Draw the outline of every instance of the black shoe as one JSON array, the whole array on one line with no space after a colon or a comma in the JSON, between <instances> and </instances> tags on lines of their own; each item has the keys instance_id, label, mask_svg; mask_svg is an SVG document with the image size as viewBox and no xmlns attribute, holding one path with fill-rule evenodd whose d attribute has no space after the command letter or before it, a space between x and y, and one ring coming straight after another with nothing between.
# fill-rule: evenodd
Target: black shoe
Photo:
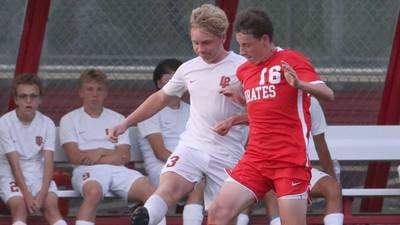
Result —
<instances>
[{"instance_id":1,"label":"black shoe","mask_svg":"<svg viewBox=\"0 0 400 225\"><path fill-rule=\"evenodd\" d=\"M143 206L139 206L130 210L130 225L148 225L149 223L149 217L147 209Z\"/></svg>"}]
</instances>

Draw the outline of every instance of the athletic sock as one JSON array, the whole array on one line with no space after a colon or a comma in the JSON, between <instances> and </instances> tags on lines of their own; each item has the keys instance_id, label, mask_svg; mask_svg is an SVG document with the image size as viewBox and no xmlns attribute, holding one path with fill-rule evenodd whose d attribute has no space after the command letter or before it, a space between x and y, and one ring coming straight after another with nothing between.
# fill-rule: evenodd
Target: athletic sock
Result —
<instances>
[{"instance_id":1,"label":"athletic sock","mask_svg":"<svg viewBox=\"0 0 400 225\"><path fill-rule=\"evenodd\" d=\"M13 225L28 225L24 222L20 221L16 221L11 224Z\"/></svg>"},{"instance_id":2,"label":"athletic sock","mask_svg":"<svg viewBox=\"0 0 400 225\"><path fill-rule=\"evenodd\" d=\"M271 217L270 224L271 225L281 225L281 221L279 216L276 217L272 218Z\"/></svg>"},{"instance_id":3,"label":"athletic sock","mask_svg":"<svg viewBox=\"0 0 400 225\"><path fill-rule=\"evenodd\" d=\"M62 219L61 219L57 221L52 225L67 225L66 221L65 221Z\"/></svg>"},{"instance_id":4,"label":"athletic sock","mask_svg":"<svg viewBox=\"0 0 400 225\"><path fill-rule=\"evenodd\" d=\"M201 225L203 220L203 206L199 204L187 204L184 206L183 213L183 225Z\"/></svg>"},{"instance_id":5,"label":"athletic sock","mask_svg":"<svg viewBox=\"0 0 400 225\"><path fill-rule=\"evenodd\" d=\"M81 220L76 220L75 225L93 225L96 223L93 222Z\"/></svg>"},{"instance_id":6,"label":"athletic sock","mask_svg":"<svg viewBox=\"0 0 400 225\"><path fill-rule=\"evenodd\" d=\"M343 225L344 216L343 213L330 213L332 214L327 214L324 218L324 224L327 225Z\"/></svg>"},{"instance_id":7,"label":"athletic sock","mask_svg":"<svg viewBox=\"0 0 400 225\"><path fill-rule=\"evenodd\" d=\"M241 212L238 216L236 225L248 225L249 221L249 216L246 214L242 213Z\"/></svg>"},{"instance_id":8,"label":"athletic sock","mask_svg":"<svg viewBox=\"0 0 400 225\"><path fill-rule=\"evenodd\" d=\"M159 196L155 194L152 194L147 200L144 205L144 206L147 210L149 215L149 225L155 225L161 222L162 220L165 216L168 210L168 207L164 200Z\"/></svg>"}]
</instances>

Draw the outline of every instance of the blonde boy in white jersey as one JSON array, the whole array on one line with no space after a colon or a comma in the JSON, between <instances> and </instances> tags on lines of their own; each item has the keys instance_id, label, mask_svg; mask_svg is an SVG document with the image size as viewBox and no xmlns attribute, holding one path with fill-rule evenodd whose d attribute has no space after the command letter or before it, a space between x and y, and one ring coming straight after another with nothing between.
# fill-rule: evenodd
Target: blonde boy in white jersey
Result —
<instances>
[{"instance_id":1,"label":"blonde boy in white jersey","mask_svg":"<svg viewBox=\"0 0 400 225\"><path fill-rule=\"evenodd\" d=\"M123 134L129 126L148 118L167 105L173 96L181 96L188 89L190 96L190 114L186 129L182 134L179 144L168 160L163 170L160 180L160 185L152 196L146 202L144 206L136 209L133 213L132 224L137 225L149 224L154 225L166 214L168 208L192 191L196 183L202 179L206 178L205 203L206 208L218 193L221 185L227 177L224 169L234 167L243 154L243 146L247 137L246 128L242 126L235 127L225 136L220 136L213 131L213 127L220 121L235 114L240 114L244 112L244 108L232 102L227 98L218 93L220 88L230 85L240 85L235 74L236 68L246 60L242 57L232 52L227 51L222 47L225 40L228 23L225 13L219 8L210 4L206 4L193 10L190 20L190 31L193 48L198 57L188 61L180 66L170 81L159 91L152 95L125 120L117 126L109 129L109 137L111 141L116 142L119 135Z\"/></svg>"},{"instance_id":2,"label":"blonde boy in white jersey","mask_svg":"<svg viewBox=\"0 0 400 225\"><path fill-rule=\"evenodd\" d=\"M106 74L98 70L90 69L82 72L79 81L79 96L82 98L83 106L63 116L60 122L60 141L71 163L77 166L73 169L72 184L74 189L80 192L84 199L77 213L76 225L95 225L96 209L105 194L110 191L126 200L139 200L143 202L153 193L155 189L148 179L138 172L134 170L129 169L123 166L130 160L130 145L128 132L121 136L117 143L111 143L107 140L106 131L107 128L123 121L124 117L120 114L104 107L104 102L107 96L108 90L108 84Z\"/></svg>"},{"instance_id":3,"label":"blonde boy in white jersey","mask_svg":"<svg viewBox=\"0 0 400 225\"><path fill-rule=\"evenodd\" d=\"M47 222L52 225L66 225L66 223L62 218L58 208L57 199L57 188L55 183L52 179L53 167L53 158L55 147L55 126L51 119L37 111L41 103L42 89L42 85L40 80L37 76L29 74L25 74L16 77L13 88L13 95L17 108L1 117L0 122L0 197L10 210L12 219L12 225L26 225L28 213L31 214L42 211Z\"/></svg>"}]
</instances>

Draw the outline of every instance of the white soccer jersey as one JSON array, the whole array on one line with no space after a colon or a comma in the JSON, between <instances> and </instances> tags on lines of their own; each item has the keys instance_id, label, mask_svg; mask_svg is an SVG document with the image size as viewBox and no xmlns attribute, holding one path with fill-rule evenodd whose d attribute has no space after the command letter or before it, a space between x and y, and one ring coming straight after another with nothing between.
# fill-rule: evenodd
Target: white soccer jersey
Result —
<instances>
[{"instance_id":1,"label":"white soccer jersey","mask_svg":"<svg viewBox=\"0 0 400 225\"><path fill-rule=\"evenodd\" d=\"M315 136L316 135L321 134L326 132L327 126L326 120L324 114L324 113L319 102L318 101L315 97L311 97L310 111L311 117L311 135Z\"/></svg>"},{"instance_id":2,"label":"white soccer jersey","mask_svg":"<svg viewBox=\"0 0 400 225\"><path fill-rule=\"evenodd\" d=\"M16 111L14 110L7 113L0 118L0 147L1 151L0 158L0 176L13 177L6 155L8 153L16 151L18 154L20 166L25 177L30 174L38 176L38 174L43 175L43 150L55 151L55 126L53 121L48 117L39 112L36 112L34 118L30 124L24 124L17 118Z\"/></svg>"},{"instance_id":3,"label":"white soccer jersey","mask_svg":"<svg viewBox=\"0 0 400 225\"><path fill-rule=\"evenodd\" d=\"M189 116L189 105L181 100L179 109L173 109L167 106L147 120L141 122L137 125L139 132L140 136L139 140L139 144L145 164L146 168L160 163L164 164L165 163L157 159L146 137L151 134L157 133L161 133L164 143L165 147L172 152L178 144L179 138L181 134L185 129L186 124Z\"/></svg>"},{"instance_id":4,"label":"white soccer jersey","mask_svg":"<svg viewBox=\"0 0 400 225\"><path fill-rule=\"evenodd\" d=\"M190 114L185 131L182 133L180 141L186 145L198 149L207 149L214 152L226 151L238 157L241 157L247 136L246 128L243 126L234 126L226 136L219 136L213 129L218 123L231 116L244 113L245 111L244 107L237 105L223 95L218 93L220 89L227 86L240 87L241 85L236 76L236 68L246 61L245 58L230 51L225 58L216 64L208 64L201 59L201 57L197 57L181 65L175 73L171 80L163 87L163 91L168 95L181 96L187 89L190 94Z\"/></svg>"},{"instance_id":5,"label":"white soccer jersey","mask_svg":"<svg viewBox=\"0 0 400 225\"><path fill-rule=\"evenodd\" d=\"M108 139L106 133L106 129L120 123L124 120L124 116L107 108L103 108L101 115L97 118L93 118L86 113L82 107L70 112L62 117L60 123L60 143L63 144L70 142L74 142L78 144L78 148L83 151L89 149L102 148L111 149L115 149L117 145L124 144L130 144L128 131L118 137L118 143L111 143Z\"/></svg>"}]
</instances>

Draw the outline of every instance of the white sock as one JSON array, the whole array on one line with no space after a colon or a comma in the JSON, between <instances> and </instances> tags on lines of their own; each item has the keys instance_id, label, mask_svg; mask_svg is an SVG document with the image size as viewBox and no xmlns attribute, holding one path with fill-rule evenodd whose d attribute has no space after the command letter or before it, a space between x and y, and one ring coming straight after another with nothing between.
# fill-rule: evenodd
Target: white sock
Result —
<instances>
[{"instance_id":1,"label":"white sock","mask_svg":"<svg viewBox=\"0 0 400 225\"><path fill-rule=\"evenodd\" d=\"M203 206L198 204L187 204L184 206L183 213L183 225L201 225L203 220Z\"/></svg>"},{"instance_id":2,"label":"white sock","mask_svg":"<svg viewBox=\"0 0 400 225\"><path fill-rule=\"evenodd\" d=\"M149 225L155 225L161 222L162 220L165 216L168 210L168 207L164 200L159 196L155 194L152 194L147 200L144 205L144 207L148 210L149 218Z\"/></svg>"},{"instance_id":3,"label":"white sock","mask_svg":"<svg viewBox=\"0 0 400 225\"><path fill-rule=\"evenodd\" d=\"M270 225L281 225L281 221L279 216L276 217L271 219L270 221Z\"/></svg>"},{"instance_id":4,"label":"white sock","mask_svg":"<svg viewBox=\"0 0 400 225\"><path fill-rule=\"evenodd\" d=\"M11 225L27 225L27 224L21 221L16 221Z\"/></svg>"},{"instance_id":5,"label":"white sock","mask_svg":"<svg viewBox=\"0 0 400 225\"><path fill-rule=\"evenodd\" d=\"M61 219L57 221L52 225L67 225L66 221L65 221L62 219Z\"/></svg>"},{"instance_id":6,"label":"white sock","mask_svg":"<svg viewBox=\"0 0 400 225\"><path fill-rule=\"evenodd\" d=\"M343 213L330 213L332 214L327 214L324 218L324 224L327 225L343 225L344 216Z\"/></svg>"},{"instance_id":7,"label":"white sock","mask_svg":"<svg viewBox=\"0 0 400 225\"><path fill-rule=\"evenodd\" d=\"M80 220L76 220L75 225L94 225L95 223L88 221Z\"/></svg>"},{"instance_id":8,"label":"white sock","mask_svg":"<svg viewBox=\"0 0 400 225\"><path fill-rule=\"evenodd\" d=\"M237 224L235 225L248 225L249 221L249 216L247 214L241 213L238 216L237 220Z\"/></svg>"}]
</instances>

